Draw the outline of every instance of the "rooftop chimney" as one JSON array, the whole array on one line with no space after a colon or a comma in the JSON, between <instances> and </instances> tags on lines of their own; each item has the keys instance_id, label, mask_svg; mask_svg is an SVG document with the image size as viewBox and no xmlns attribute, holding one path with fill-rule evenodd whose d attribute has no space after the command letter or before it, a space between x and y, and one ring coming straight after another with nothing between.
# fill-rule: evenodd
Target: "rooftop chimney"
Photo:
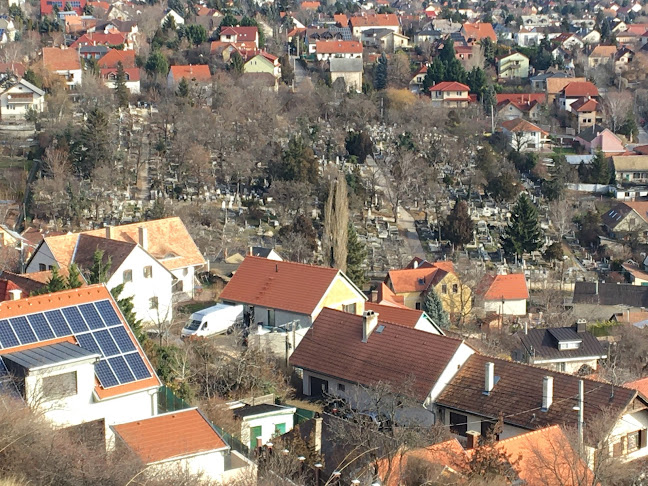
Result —
<instances>
[{"instance_id":1,"label":"rooftop chimney","mask_svg":"<svg viewBox=\"0 0 648 486\"><path fill-rule=\"evenodd\" d=\"M362 342L367 342L369 336L373 331L376 327L378 322L378 316L379 314L371 310L363 311L363 338Z\"/></svg>"},{"instance_id":2,"label":"rooftop chimney","mask_svg":"<svg viewBox=\"0 0 648 486\"><path fill-rule=\"evenodd\" d=\"M576 329L577 333L582 333L586 332L586 322L588 322L584 319L578 319L576 323Z\"/></svg>"},{"instance_id":3,"label":"rooftop chimney","mask_svg":"<svg viewBox=\"0 0 648 486\"><path fill-rule=\"evenodd\" d=\"M13 290L9 290L10 298L10 300L18 300L21 298L22 290L20 289L11 289Z\"/></svg>"},{"instance_id":4,"label":"rooftop chimney","mask_svg":"<svg viewBox=\"0 0 648 486\"><path fill-rule=\"evenodd\" d=\"M542 407L542 411L547 412L552 405L553 397L553 376L545 376L543 379L543 386Z\"/></svg>"},{"instance_id":5,"label":"rooftop chimney","mask_svg":"<svg viewBox=\"0 0 648 486\"><path fill-rule=\"evenodd\" d=\"M148 231L146 227L144 226L139 226L138 228L139 244L144 250L148 251Z\"/></svg>"},{"instance_id":6,"label":"rooftop chimney","mask_svg":"<svg viewBox=\"0 0 648 486\"><path fill-rule=\"evenodd\" d=\"M315 453L318 454L321 452L322 440L322 428L323 418L320 416L316 416L314 419L314 441L313 448Z\"/></svg>"},{"instance_id":7,"label":"rooftop chimney","mask_svg":"<svg viewBox=\"0 0 648 486\"><path fill-rule=\"evenodd\" d=\"M105 237L108 239L113 239L113 227L109 225L106 225L105 228L106 233Z\"/></svg>"},{"instance_id":8,"label":"rooftop chimney","mask_svg":"<svg viewBox=\"0 0 648 486\"><path fill-rule=\"evenodd\" d=\"M484 394L488 396L493 389L494 385L494 362L487 362L485 366L485 377Z\"/></svg>"},{"instance_id":9,"label":"rooftop chimney","mask_svg":"<svg viewBox=\"0 0 648 486\"><path fill-rule=\"evenodd\" d=\"M418 261L416 260L414 260L413 264L413 268L416 269L418 268Z\"/></svg>"},{"instance_id":10,"label":"rooftop chimney","mask_svg":"<svg viewBox=\"0 0 648 486\"><path fill-rule=\"evenodd\" d=\"M467 442L466 449L469 450L475 449L478 447L479 443L479 439L481 434L479 432L470 430L466 432Z\"/></svg>"}]
</instances>

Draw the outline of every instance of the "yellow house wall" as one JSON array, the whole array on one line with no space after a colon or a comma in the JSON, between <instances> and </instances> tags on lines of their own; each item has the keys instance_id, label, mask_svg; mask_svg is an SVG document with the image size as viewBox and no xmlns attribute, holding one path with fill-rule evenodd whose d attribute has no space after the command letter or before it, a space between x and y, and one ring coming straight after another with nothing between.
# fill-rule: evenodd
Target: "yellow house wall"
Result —
<instances>
[{"instance_id":1,"label":"yellow house wall","mask_svg":"<svg viewBox=\"0 0 648 486\"><path fill-rule=\"evenodd\" d=\"M361 315L364 311L364 296L360 294L344 279L338 274L316 311L317 314L325 307L333 308L338 310L342 310L344 305L356 303L356 314Z\"/></svg>"},{"instance_id":2,"label":"yellow house wall","mask_svg":"<svg viewBox=\"0 0 648 486\"><path fill-rule=\"evenodd\" d=\"M460 279L454 274L448 273L435 287L435 291L441 299L444 309L450 314L456 314L462 312L467 315L471 310L471 289L467 286L462 286ZM424 293L420 292L408 292L395 294L404 299L404 305L411 309L417 309L416 303L419 303L422 310L425 298ZM458 286L458 293L452 294L452 287L455 282ZM443 285L447 285L447 294L442 293ZM463 292L463 300L461 296Z\"/></svg>"}]
</instances>

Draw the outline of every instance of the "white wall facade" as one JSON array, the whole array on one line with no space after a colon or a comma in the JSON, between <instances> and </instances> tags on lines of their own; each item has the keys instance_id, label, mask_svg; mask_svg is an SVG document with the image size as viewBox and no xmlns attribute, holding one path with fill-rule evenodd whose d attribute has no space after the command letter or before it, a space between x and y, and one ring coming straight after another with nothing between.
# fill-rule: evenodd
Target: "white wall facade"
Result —
<instances>
[{"instance_id":1,"label":"white wall facade","mask_svg":"<svg viewBox=\"0 0 648 486\"><path fill-rule=\"evenodd\" d=\"M136 246L130 254L114 272L107 284L109 290L124 283L124 289L121 298L133 297L134 313L145 324L153 325L171 321L173 316L172 297L173 276L158 261L143 250L140 246ZM148 266L152 266L152 274L150 278L144 278L144 268ZM132 282L124 282L124 272L131 270L132 276ZM158 304L157 309L151 308L151 298L157 298Z\"/></svg>"},{"instance_id":2,"label":"white wall facade","mask_svg":"<svg viewBox=\"0 0 648 486\"><path fill-rule=\"evenodd\" d=\"M254 417L247 417L242 420L241 425L241 442L248 447L255 438L250 437L250 428L261 426L261 436L262 444L269 442L275 435L275 425L285 424L285 432L292 430L294 426L294 418L295 408L288 408L284 410Z\"/></svg>"},{"instance_id":3,"label":"white wall facade","mask_svg":"<svg viewBox=\"0 0 648 486\"><path fill-rule=\"evenodd\" d=\"M190 474L199 476L206 480L218 481L221 480L225 471L225 455L228 450L217 450L204 453L158 463L152 463L149 467L154 476L155 472L163 473L169 473L186 472Z\"/></svg>"},{"instance_id":4,"label":"white wall facade","mask_svg":"<svg viewBox=\"0 0 648 486\"><path fill-rule=\"evenodd\" d=\"M195 283L196 267L190 266L171 270L171 272L176 279L176 288L179 288L180 282L182 286L182 291L175 291L173 297L175 302L192 299L195 294Z\"/></svg>"},{"instance_id":5,"label":"white wall facade","mask_svg":"<svg viewBox=\"0 0 648 486\"><path fill-rule=\"evenodd\" d=\"M575 359L555 360L537 360L539 359L532 360L531 364L548 369L574 374L578 372L583 365L587 365L596 370L598 366L598 359L593 359L573 358Z\"/></svg>"},{"instance_id":6,"label":"white wall facade","mask_svg":"<svg viewBox=\"0 0 648 486\"><path fill-rule=\"evenodd\" d=\"M53 267L58 267L58 263L55 259L46 242L43 242L38 249L33 255L24 273L32 273L50 269Z\"/></svg>"},{"instance_id":7,"label":"white wall facade","mask_svg":"<svg viewBox=\"0 0 648 486\"><path fill-rule=\"evenodd\" d=\"M484 310L487 312L492 312L501 315L506 315L517 316L526 315L527 311L526 299L519 299L517 300L505 300L502 307L502 300L490 300L484 301Z\"/></svg>"},{"instance_id":8,"label":"white wall facade","mask_svg":"<svg viewBox=\"0 0 648 486\"><path fill-rule=\"evenodd\" d=\"M34 92L26 86L19 83L3 92L0 96L0 114L2 119L17 119L24 120L26 113L31 109L38 113L42 113L44 109L44 95ZM32 98L24 98L30 94Z\"/></svg>"},{"instance_id":9,"label":"white wall facade","mask_svg":"<svg viewBox=\"0 0 648 486\"><path fill-rule=\"evenodd\" d=\"M445 387L452 379L466 361L475 351L474 349L462 342L433 387L425 403L426 406L431 406Z\"/></svg>"}]
</instances>

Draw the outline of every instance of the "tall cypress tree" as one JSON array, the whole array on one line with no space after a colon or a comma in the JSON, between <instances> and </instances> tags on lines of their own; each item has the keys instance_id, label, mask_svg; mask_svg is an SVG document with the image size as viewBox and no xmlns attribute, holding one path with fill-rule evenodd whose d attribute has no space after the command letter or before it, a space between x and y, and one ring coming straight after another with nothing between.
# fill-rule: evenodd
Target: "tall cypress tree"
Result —
<instances>
[{"instance_id":1,"label":"tall cypress tree","mask_svg":"<svg viewBox=\"0 0 648 486\"><path fill-rule=\"evenodd\" d=\"M359 240L355 228L351 222L349 222L347 235L348 239L347 248L347 265L346 274L361 290L366 281L365 271L362 268L362 263L366 260L367 252L365 245Z\"/></svg>"},{"instance_id":2,"label":"tall cypress tree","mask_svg":"<svg viewBox=\"0 0 648 486\"><path fill-rule=\"evenodd\" d=\"M450 326L450 320L448 314L443 307L442 301L431 284L426 293L423 307L428 316L437 325L443 329L448 329Z\"/></svg>"},{"instance_id":3,"label":"tall cypress tree","mask_svg":"<svg viewBox=\"0 0 648 486\"><path fill-rule=\"evenodd\" d=\"M114 93L119 107L122 108L127 108L129 104L129 91L126 85L126 74L123 65L120 60L117 65L117 71L115 81Z\"/></svg>"},{"instance_id":4,"label":"tall cypress tree","mask_svg":"<svg viewBox=\"0 0 648 486\"><path fill-rule=\"evenodd\" d=\"M542 245L542 233L539 225L537 209L530 199L527 194L523 193L519 197L513 210L512 215L501 241L504 249L507 253L521 256L526 252L531 252L539 249Z\"/></svg>"},{"instance_id":5,"label":"tall cypress tree","mask_svg":"<svg viewBox=\"0 0 648 486\"><path fill-rule=\"evenodd\" d=\"M598 150L595 155L592 161L590 172L589 183L600 184L610 184L610 169L608 161L604 153L600 150Z\"/></svg>"},{"instance_id":6,"label":"tall cypress tree","mask_svg":"<svg viewBox=\"0 0 648 486\"><path fill-rule=\"evenodd\" d=\"M474 224L469 215L466 202L462 200L458 200L453 209L446 219L443 226L443 235L458 248L462 248L466 244L472 241L473 238Z\"/></svg>"},{"instance_id":7,"label":"tall cypress tree","mask_svg":"<svg viewBox=\"0 0 648 486\"><path fill-rule=\"evenodd\" d=\"M387 58L383 52L374 69L374 88L377 90L384 90L387 86L387 66L388 62Z\"/></svg>"}]
</instances>

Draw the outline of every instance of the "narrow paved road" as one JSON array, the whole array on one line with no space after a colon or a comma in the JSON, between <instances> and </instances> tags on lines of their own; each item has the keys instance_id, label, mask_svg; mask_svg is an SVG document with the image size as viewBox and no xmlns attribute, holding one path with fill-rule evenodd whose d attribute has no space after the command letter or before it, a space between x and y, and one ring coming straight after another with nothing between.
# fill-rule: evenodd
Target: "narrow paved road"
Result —
<instances>
[{"instance_id":1,"label":"narrow paved road","mask_svg":"<svg viewBox=\"0 0 648 486\"><path fill-rule=\"evenodd\" d=\"M294 78L295 86L298 86L308 75L306 70L298 60L296 60L296 56L291 56L291 62L294 67Z\"/></svg>"}]
</instances>

